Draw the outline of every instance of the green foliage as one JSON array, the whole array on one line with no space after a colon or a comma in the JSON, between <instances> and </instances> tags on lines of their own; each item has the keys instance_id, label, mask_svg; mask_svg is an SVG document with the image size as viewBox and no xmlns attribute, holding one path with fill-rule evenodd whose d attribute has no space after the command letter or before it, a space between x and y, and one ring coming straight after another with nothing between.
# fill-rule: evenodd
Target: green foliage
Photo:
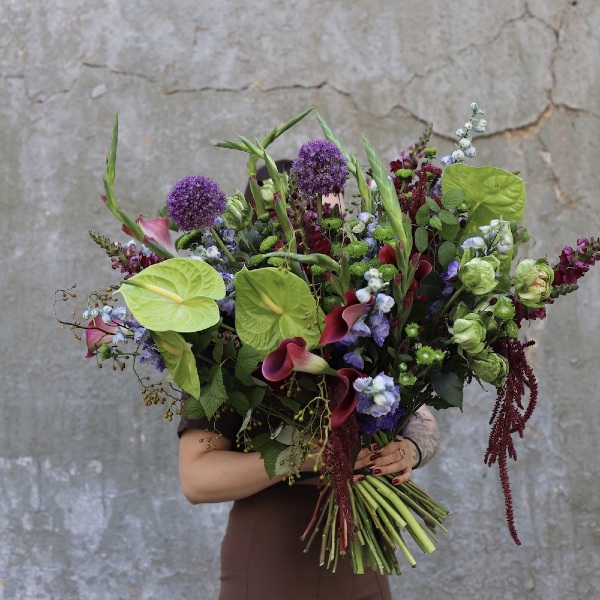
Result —
<instances>
[{"instance_id":1,"label":"green foliage","mask_svg":"<svg viewBox=\"0 0 600 600\"><path fill-rule=\"evenodd\" d=\"M172 376L175 383L187 392L194 398L198 398L200 394L200 383L196 365L196 360L188 344L182 335L173 331L168 331L162 332L152 331L152 337L163 358L166 366Z\"/></svg>"},{"instance_id":2,"label":"green foliage","mask_svg":"<svg viewBox=\"0 0 600 600\"><path fill-rule=\"evenodd\" d=\"M209 328L220 320L220 313L215 301L225 296L225 287L221 275L207 263L187 258L174 258L148 267L123 283L118 292L122 294L131 313L141 325L153 331L163 331L194 332Z\"/></svg>"}]
</instances>

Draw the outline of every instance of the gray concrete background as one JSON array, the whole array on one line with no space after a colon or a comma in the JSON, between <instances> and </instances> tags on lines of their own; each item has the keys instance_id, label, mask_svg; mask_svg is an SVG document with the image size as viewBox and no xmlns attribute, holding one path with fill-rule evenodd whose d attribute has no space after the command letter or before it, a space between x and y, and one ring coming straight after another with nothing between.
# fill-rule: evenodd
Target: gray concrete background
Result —
<instances>
[{"instance_id":1,"label":"gray concrete background","mask_svg":"<svg viewBox=\"0 0 600 600\"><path fill-rule=\"evenodd\" d=\"M211 145L237 133L254 136L314 104L351 150L359 151L361 135L366 134L385 159L393 159L432 119L440 151L452 149L452 133L464 122L471 100L487 108L488 134L478 142L477 162L521 170L528 189L527 222L538 243L533 253L555 259L563 246L600 232L598 148L600 136L600 7L597 0L528 0L440 2L308 0L240 1L1 0L0 5L0 257L2 416L0 423L0 599L110 599L215 598L218 582L218 551L228 506L187 506L178 488L176 427L162 420L160 408L144 408L132 373L115 374L84 360L85 349L55 324L50 309L54 290L77 282L82 293L114 281L106 259L86 234L89 227L121 240L117 225L101 202L103 166L114 112L120 112L121 133L117 171L117 198L132 213L152 214L177 178L201 173L218 180L227 191L243 185L244 158ZM442 538L437 552L392 582L396 598L578 599L600 597L600 530L598 353L600 269L584 278L581 291L551 307L549 317L523 333L539 342L530 355L540 383L539 405L523 440L518 442L519 462L511 468L517 524L524 545L515 548L505 527L503 501L496 473L482 463L494 393L470 389L463 413L439 414L444 439L442 453L416 479L453 510L450 534ZM274 148L278 156L293 156L301 142L320 135L315 118L309 118Z\"/></svg>"}]
</instances>

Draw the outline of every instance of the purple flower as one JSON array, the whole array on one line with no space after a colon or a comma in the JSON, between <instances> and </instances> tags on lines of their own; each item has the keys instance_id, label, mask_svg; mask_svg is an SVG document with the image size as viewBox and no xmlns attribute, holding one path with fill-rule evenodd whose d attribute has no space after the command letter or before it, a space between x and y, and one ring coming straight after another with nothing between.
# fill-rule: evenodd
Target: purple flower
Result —
<instances>
[{"instance_id":1,"label":"purple flower","mask_svg":"<svg viewBox=\"0 0 600 600\"><path fill-rule=\"evenodd\" d=\"M343 337L340 341L341 344L348 346L356 343L357 339L360 337L367 337L371 336L371 331L369 327L359 318L352 326L350 330L347 335Z\"/></svg>"},{"instance_id":2,"label":"purple flower","mask_svg":"<svg viewBox=\"0 0 600 600\"><path fill-rule=\"evenodd\" d=\"M139 362L145 364L149 364L153 366L157 371L163 372L166 367L162 356L159 351L152 347L147 347L139 354Z\"/></svg>"},{"instance_id":3,"label":"purple flower","mask_svg":"<svg viewBox=\"0 0 600 600\"><path fill-rule=\"evenodd\" d=\"M371 332L375 341L379 347L383 347L384 341L388 337L390 330L390 324L387 318L382 314L375 314L370 320Z\"/></svg>"},{"instance_id":4,"label":"purple flower","mask_svg":"<svg viewBox=\"0 0 600 600\"><path fill-rule=\"evenodd\" d=\"M227 199L225 194L221 191L217 183L203 176L193 176L184 178L177 182L170 192L167 199L168 214L181 231L192 231L198 229L207 229L213 226L215 218L225 211Z\"/></svg>"},{"instance_id":5,"label":"purple flower","mask_svg":"<svg viewBox=\"0 0 600 600\"><path fill-rule=\"evenodd\" d=\"M375 417L357 412L357 419L360 432L367 435L372 435L382 430L394 430L401 418L405 415L406 410L399 402L395 409L384 415L379 417Z\"/></svg>"},{"instance_id":6,"label":"purple flower","mask_svg":"<svg viewBox=\"0 0 600 600\"><path fill-rule=\"evenodd\" d=\"M343 358L346 364L350 365L361 371L363 370L364 366L364 360L362 357L360 350L356 350L344 354Z\"/></svg>"},{"instance_id":7,"label":"purple flower","mask_svg":"<svg viewBox=\"0 0 600 600\"><path fill-rule=\"evenodd\" d=\"M344 189L348 172L346 165L346 159L336 145L326 140L311 140L301 147L298 154L298 158L294 162L292 168L296 175L298 189L303 193L309 196L336 194L341 193Z\"/></svg>"}]
</instances>

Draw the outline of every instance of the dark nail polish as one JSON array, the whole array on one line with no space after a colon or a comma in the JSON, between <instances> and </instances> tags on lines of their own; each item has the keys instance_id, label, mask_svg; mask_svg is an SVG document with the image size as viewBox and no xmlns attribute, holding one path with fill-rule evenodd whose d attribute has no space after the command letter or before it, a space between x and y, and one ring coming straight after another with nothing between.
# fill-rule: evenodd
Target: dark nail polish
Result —
<instances>
[{"instance_id":1,"label":"dark nail polish","mask_svg":"<svg viewBox=\"0 0 600 600\"><path fill-rule=\"evenodd\" d=\"M378 452L372 455L371 455L369 460L372 461L376 460L376 459L381 457L381 453Z\"/></svg>"},{"instance_id":2,"label":"dark nail polish","mask_svg":"<svg viewBox=\"0 0 600 600\"><path fill-rule=\"evenodd\" d=\"M374 469L373 470L373 474L375 475L379 475L381 473L381 469L376 469L378 468Z\"/></svg>"}]
</instances>

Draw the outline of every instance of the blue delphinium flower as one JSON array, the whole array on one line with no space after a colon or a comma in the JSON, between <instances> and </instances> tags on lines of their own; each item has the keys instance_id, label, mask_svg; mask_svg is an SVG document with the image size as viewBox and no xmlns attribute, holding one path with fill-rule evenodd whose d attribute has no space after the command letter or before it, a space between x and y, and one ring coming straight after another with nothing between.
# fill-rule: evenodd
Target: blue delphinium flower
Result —
<instances>
[{"instance_id":1,"label":"blue delphinium flower","mask_svg":"<svg viewBox=\"0 0 600 600\"><path fill-rule=\"evenodd\" d=\"M370 326L372 335L375 341L379 347L383 347L384 341L388 337L390 330L390 324L388 319L382 314L375 314L369 321Z\"/></svg>"},{"instance_id":2,"label":"blue delphinium flower","mask_svg":"<svg viewBox=\"0 0 600 600\"><path fill-rule=\"evenodd\" d=\"M375 378L367 377L356 379L353 385L358 394L356 408L359 428L362 433L373 434L382 429L393 429L404 415L406 411L400 403L400 386L394 384L394 379L380 372Z\"/></svg>"},{"instance_id":3,"label":"blue delphinium flower","mask_svg":"<svg viewBox=\"0 0 600 600\"><path fill-rule=\"evenodd\" d=\"M298 189L303 193L309 196L340 194L344 189L348 173L345 157L336 145L326 140L310 140L299 149L298 157L294 162L292 168L295 173Z\"/></svg>"},{"instance_id":4,"label":"blue delphinium flower","mask_svg":"<svg viewBox=\"0 0 600 600\"><path fill-rule=\"evenodd\" d=\"M353 351L344 354L343 358L346 364L350 365L357 369L362 371L364 367L364 360L360 351L361 350L357 349Z\"/></svg>"},{"instance_id":5,"label":"blue delphinium flower","mask_svg":"<svg viewBox=\"0 0 600 600\"><path fill-rule=\"evenodd\" d=\"M198 229L209 229L213 224L215 219L225 211L227 199L225 194L221 191L217 183L206 177L200 176L192 176L184 178L177 182L168 195L167 204L169 216L182 231L192 231Z\"/></svg>"}]
</instances>

